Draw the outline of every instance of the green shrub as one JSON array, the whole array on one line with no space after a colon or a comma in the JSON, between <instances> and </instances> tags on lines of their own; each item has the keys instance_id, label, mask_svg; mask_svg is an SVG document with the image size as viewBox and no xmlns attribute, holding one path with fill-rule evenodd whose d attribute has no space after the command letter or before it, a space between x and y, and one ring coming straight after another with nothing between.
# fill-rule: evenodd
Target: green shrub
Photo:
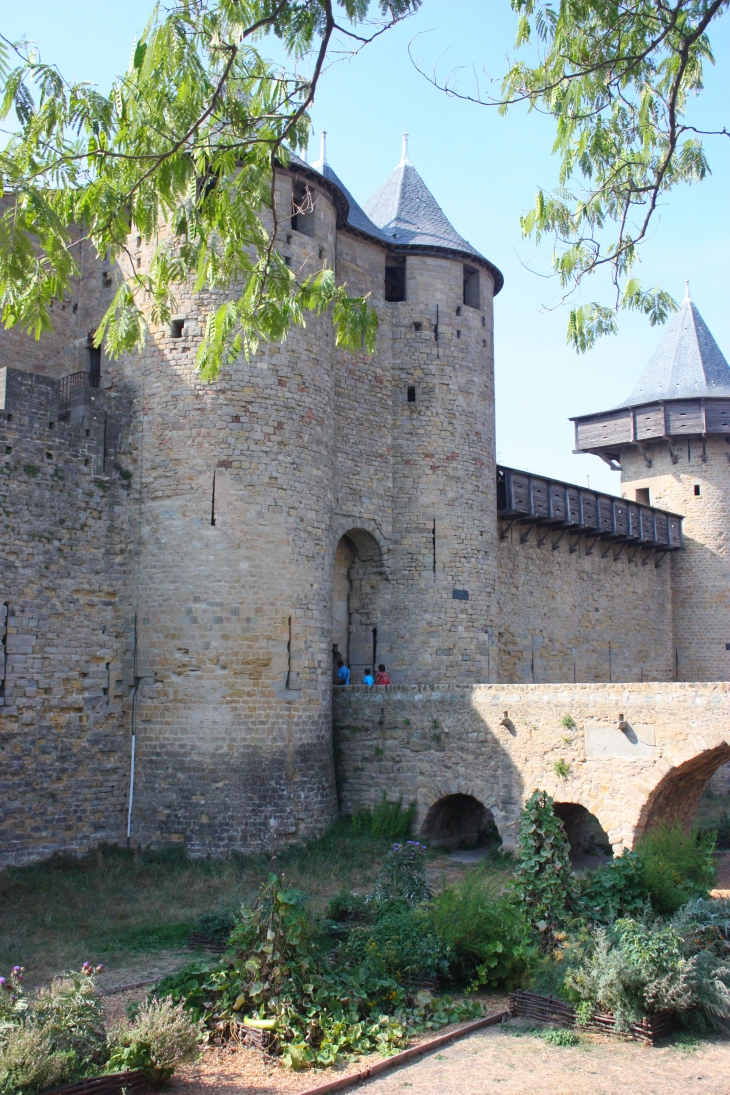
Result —
<instances>
[{"instance_id":1,"label":"green shrub","mask_svg":"<svg viewBox=\"0 0 730 1095\"><path fill-rule=\"evenodd\" d=\"M706 899L700 898L683 906L672 919L672 924L682 937L684 953L688 955L696 954L700 950L710 950L718 957L726 960L730 958L730 899Z\"/></svg>"},{"instance_id":2,"label":"green shrub","mask_svg":"<svg viewBox=\"0 0 730 1095\"><path fill-rule=\"evenodd\" d=\"M511 983L524 968L532 952L529 940L529 927L522 910L506 896L499 894L482 869L469 872L457 886L444 889L434 897L425 914L428 925L444 945L444 956L448 964L448 974L451 980L477 988L488 986L500 986Z\"/></svg>"},{"instance_id":3,"label":"green shrub","mask_svg":"<svg viewBox=\"0 0 730 1095\"><path fill-rule=\"evenodd\" d=\"M339 923L344 922L362 922L372 920L372 906L364 896L355 894L346 889L342 889L331 897L327 905L326 916L331 920Z\"/></svg>"},{"instance_id":4,"label":"green shrub","mask_svg":"<svg viewBox=\"0 0 730 1095\"><path fill-rule=\"evenodd\" d=\"M587 871L576 881L575 912L592 925L607 925L621 917L642 916L647 906L647 896L642 877L642 862L636 853L627 851L603 867Z\"/></svg>"},{"instance_id":5,"label":"green shrub","mask_svg":"<svg viewBox=\"0 0 730 1095\"><path fill-rule=\"evenodd\" d=\"M520 824L520 852L515 874L516 892L533 928L539 935L543 946L549 946L555 932L560 930L567 921L574 892L573 877L570 865L569 848L562 822L555 816L552 799L545 791L536 790L525 805Z\"/></svg>"},{"instance_id":6,"label":"green shrub","mask_svg":"<svg viewBox=\"0 0 730 1095\"><path fill-rule=\"evenodd\" d=\"M55 978L49 989L42 989L33 1000L28 1021L49 1035L54 1050L67 1055L73 1066L74 1075L84 1076L101 1066L107 1058L106 1034L103 1022L103 1011L101 999L97 994L93 975L95 971L87 962L81 971L74 971L63 977Z\"/></svg>"},{"instance_id":7,"label":"green shrub","mask_svg":"<svg viewBox=\"0 0 730 1095\"><path fill-rule=\"evenodd\" d=\"M352 968L367 968L371 975L377 977L392 977L406 984L415 980L434 979L447 972L446 945L434 929L422 907L415 909L404 901L391 901L375 907L375 918L372 924L351 929L340 955L340 961Z\"/></svg>"},{"instance_id":8,"label":"green shrub","mask_svg":"<svg viewBox=\"0 0 730 1095\"><path fill-rule=\"evenodd\" d=\"M551 1045L566 1047L574 1046L580 1043L580 1037L573 1030L557 1027L559 1028L549 1028L540 1033L542 1040Z\"/></svg>"},{"instance_id":9,"label":"green shrub","mask_svg":"<svg viewBox=\"0 0 730 1095\"><path fill-rule=\"evenodd\" d=\"M111 1052L106 1071L111 1073L137 1069L142 1069L148 1081L162 1083L168 1079L179 1065L197 1060L198 1045L202 1032L202 1023L191 1019L181 1002L175 1006L169 997L161 1000L153 999L140 1008L133 1024L123 1023L114 1028L108 1036Z\"/></svg>"},{"instance_id":10,"label":"green shrub","mask_svg":"<svg viewBox=\"0 0 730 1095\"><path fill-rule=\"evenodd\" d=\"M730 965L726 965L710 951L704 950L686 958L682 936L671 924L648 925L637 920L623 919L608 929L598 928L593 951L575 970L569 970L565 978L565 986L591 1010L608 1011L614 1014L618 1029L625 1030L646 1016L668 1010L688 1022L702 1021L716 1027L730 1017Z\"/></svg>"},{"instance_id":11,"label":"green shrub","mask_svg":"<svg viewBox=\"0 0 730 1095\"><path fill-rule=\"evenodd\" d=\"M570 773L570 764L561 758L553 764L553 770L556 776L560 778L567 778Z\"/></svg>"},{"instance_id":12,"label":"green shrub","mask_svg":"<svg viewBox=\"0 0 730 1095\"><path fill-rule=\"evenodd\" d=\"M235 926L235 919L231 913L222 912L205 914L197 918L194 925L194 930L213 942L220 943L225 943L228 939Z\"/></svg>"},{"instance_id":13,"label":"green shrub","mask_svg":"<svg viewBox=\"0 0 730 1095\"><path fill-rule=\"evenodd\" d=\"M65 1082L73 1074L73 1063L69 1061L68 1056L54 1050L49 1032L26 1024L0 1030L0 1095L33 1095Z\"/></svg>"},{"instance_id":14,"label":"green shrub","mask_svg":"<svg viewBox=\"0 0 730 1095\"><path fill-rule=\"evenodd\" d=\"M713 857L715 842L714 831L699 835L695 828L688 834L680 824L661 825L644 835L638 843L636 850L642 865L641 883L655 910L662 914L672 914L688 901L700 897L706 897L715 877Z\"/></svg>"},{"instance_id":15,"label":"green shrub","mask_svg":"<svg viewBox=\"0 0 730 1095\"><path fill-rule=\"evenodd\" d=\"M395 843L385 858L374 884L373 898L379 902L383 902L402 899L410 905L414 905L431 897L426 875L426 846L417 841L410 840L404 843Z\"/></svg>"},{"instance_id":16,"label":"green shrub","mask_svg":"<svg viewBox=\"0 0 730 1095\"><path fill-rule=\"evenodd\" d=\"M367 808L357 812L353 817L352 821L354 832L368 832L377 839L398 840L406 840L410 837L416 809L415 803L403 809L401 798L395 803L387 803L384 791L382 801L372 809Z\"/></svg>"}]
</instances>

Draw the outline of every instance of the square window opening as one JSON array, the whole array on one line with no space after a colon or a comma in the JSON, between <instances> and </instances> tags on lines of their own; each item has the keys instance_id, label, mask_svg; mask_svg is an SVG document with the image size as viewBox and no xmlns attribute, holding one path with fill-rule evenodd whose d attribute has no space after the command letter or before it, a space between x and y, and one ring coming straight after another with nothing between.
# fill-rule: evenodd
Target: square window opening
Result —
<instances>
[{"instance_id":1,"label":"square window opening","mask_svg":"<svg viewBox=\"0 0 730 1095\"><path fill-rule=\"evenodd\" d=\"M635 491L635 501L640 504L650 506L650 492L649 488L637 488Z\"/></svg>"},{"instance_id":2,"label":"square window opening","mask_svg":"<svg viewBox=\"0 0 730 1095\"><path fill-rule=\"evenodd\" d=\"M390 302L402 302L406 300L406 257L393 257L386 259L385 270L385 301Z\"/></svg>"},{"instance_id":3,"label":"square window opening","mask_svg":"<svg viewBox=\"0 0 730 1095\"><path fill-rule=\"evenodd\" d=\"M314 203L313 193L309 187L300 183L294 183L292 191L292 211L290 224L292 229L311 238L315 236Z\"/></svg>"},{"instance_id":4,"label":"square window opening","mask_svg":"<svg viewBox=\"0 0 730 1095\"><path fill-rule=\"evenodd\" d=\"M463 301L464 305L478 309L480 305L480 296L479 273L476 269L470 266L464 265L463 270Z\"/></svg>"},{"instance_id":5,"label":"square window opening","mask_svg":"<svg viewBox=\"0 0 730 1095\"><path fill-rule=\"evenodd\" d=\"M184 319L173 319L171 322L171 326L170 337L174 339L178 339L182 338L185 321Z\"/></svg>"},{"instance_id":6,"label":"square window opening","mask_svg":"<svg viewBox=\"0 0 730 1095\"><path fill-rule=\"evenodd\" d=\"M418 321L417 321L413 323L414 331L419 332L422 330L422 323Z\"/></svg>"},{"instance_id":7,"label":"square window opening","mask_svg":"<svg viewBox=\"0 0 730 1095\"><path fill-rule=\"evenodd\" d=\"M701 488L699 484L695 484L694 487L694 496L699 497L701 494Z\"/></svg>"},{"instance_id":8,"label":"square window opening","mask_svg":"<svg viewBox=\"0 0 730 1095\"><path fill-rule=\"evenodd\" d=\"M407 401L410 403L416 403L416 389L415 385L409 385L407 388Z\"/></svg>"}]
</instances>

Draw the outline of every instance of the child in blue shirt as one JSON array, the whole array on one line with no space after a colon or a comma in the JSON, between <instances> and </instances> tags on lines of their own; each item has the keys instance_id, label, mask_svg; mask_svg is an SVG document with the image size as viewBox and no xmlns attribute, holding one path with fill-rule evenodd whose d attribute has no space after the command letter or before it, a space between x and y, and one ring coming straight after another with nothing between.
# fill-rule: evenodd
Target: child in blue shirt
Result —
<instances>
[{"instance_id":1,"label":"child in blue shirt","mask_svg":"<svg viewBox=\"0 0 730 1095\"><path fill-rule=\"evenodd\" d=\"M363 684L369 687L374 686L374 679L370 671L371 670L366 670L364 676L363 680Z\"/></svg>"},{"instance_id":2,"label":"child in blue shirt","mask_svg":"<svg viewBox=\"0 0 730 1095\"><path fill-rule=\"evenodd\" d=\"M348 667L344 665L344 662L340 659L338 663L337 680L337 684L345 686L350 684L350 671Z\"/></svg>"}]
</instances>

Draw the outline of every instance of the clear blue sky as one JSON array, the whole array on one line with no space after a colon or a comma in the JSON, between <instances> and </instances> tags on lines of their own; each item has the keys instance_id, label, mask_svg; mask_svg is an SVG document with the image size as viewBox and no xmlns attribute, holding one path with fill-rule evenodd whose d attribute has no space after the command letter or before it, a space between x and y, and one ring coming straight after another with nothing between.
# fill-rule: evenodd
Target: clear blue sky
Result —
<instances>
[{"instance_id":1,"label":"clear blue sky","mask_svg":"<svg viewBox=\"0 0 730 1095\"><path fill-rule=\"evenodd\" d=\"M410 132L410 158L459 232L503 270L506 285L496 302L497 448L501 462L564 478L618 492L618 477L595 457L574 456L570 415L609 408L628 395L663 332L639 317L622 318L620 336L605 340L590 354L578 358L565 344L566 311L543 312L555 292L553 284L524 269L527 262L546 273L549 268L549 243L535 252L520 238L519 215L532 205L536 185L554 186L557 166L550 156L551 121L518 108L502 119L493 111L449 98L428 85L409 62L408 43L430 66L442 53L441 72L464 64L463 86L469 86L469 66L476 63L498 78L514 42L515 18L506 0L426 0L420 12L352 58L333 64L322 81L313 113L314 134L309 159L317 159L319 130L328 130L328 159L359 201L364 202L398 163L402 130ZM730 139L707 141L713 176L701 185L680 190L669 197L641 262L640 275L647 285L659 282L679 299L689 278L693 298L726 356L730 358L730 224L729 219ZM147 20L152 0L103 3L99 0L29 0L15 6L4 0L0 29L12 39L26 35L39 45L44 60L56 62L69 79L88 79L107 90L115 75L127 67L133 37ZM694 109L704 128L719 128L730 123L730 16L713 33L716 68L708 71L705 92Z\"/></svg>"}]
</instances>

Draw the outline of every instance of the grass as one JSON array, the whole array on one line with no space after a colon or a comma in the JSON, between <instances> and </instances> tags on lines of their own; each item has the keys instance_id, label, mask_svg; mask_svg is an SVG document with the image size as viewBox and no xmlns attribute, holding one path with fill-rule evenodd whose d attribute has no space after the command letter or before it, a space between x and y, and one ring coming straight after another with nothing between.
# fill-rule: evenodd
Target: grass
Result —
<instances>
[{"instance_id":1,"label":"grass","mask_svg":"<svg viewBox=\"0 0 730 1095\"><path fill-rule=\"evenodd\" d=\"M237 911L243 901L253 898L270 865L268 856L245 857L235 853L226 857L190 859L182 848L163 850L130 850L106 844L81 857L59 855L30 866L6 869L0 873L0 974L16 963L26 967L28 983L47 982L55 973L78 966L87 959L113 968L183 947L195 920L203 913ZM317 908L342 887L367 888L388 845L367 832L355 834L349 821L336 822L320 839L281 851L276 864L290 885L308 892Z\"/></svg>"}]
</instances>

